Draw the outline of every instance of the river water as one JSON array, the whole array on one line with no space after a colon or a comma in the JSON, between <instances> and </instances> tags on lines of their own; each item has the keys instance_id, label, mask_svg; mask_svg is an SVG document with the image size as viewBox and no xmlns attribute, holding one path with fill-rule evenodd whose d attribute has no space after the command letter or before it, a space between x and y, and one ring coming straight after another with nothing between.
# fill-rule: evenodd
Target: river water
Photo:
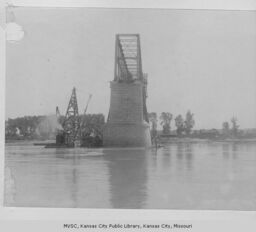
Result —
<instances>
[{"instance_id":1,"label":"river water","mask_svg":"<svg viewBox=\"0 0 256 232\"><path fill-rule=\"evenodd\" d=\"M152 149L89 149L85 148L65 149L48 149L38 146L33 146L32 142L6 143L5 170L5 206L40 207L70 207L93 208L124 208L147 209L196 209L241 210L256 210L256 143L231 142L181 141L167 144L158 150Z\"/></svg>"}]
</instances>

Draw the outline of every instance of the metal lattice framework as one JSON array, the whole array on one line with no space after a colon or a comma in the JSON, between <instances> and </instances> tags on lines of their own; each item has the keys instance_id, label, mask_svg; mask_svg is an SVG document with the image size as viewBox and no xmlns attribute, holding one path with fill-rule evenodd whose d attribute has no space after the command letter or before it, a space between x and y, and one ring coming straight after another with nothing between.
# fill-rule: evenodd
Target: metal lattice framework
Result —
<instances>
[{"instance_id":1,"label":"metal lattice framework","mask_svg":"<svg viewBox=\"0 0 256 232\"><path fill-rule=\"evenodd\" d=\"M67 139L66 143L72 146L77 139L79 135L80 123L78 110L78 106L76 94L76 90L77 89L73 88L72 93L68 106L66 113L65 118L63 125L63 128L65 132L67 135Z\"/></svg>"},{"instance_id":2,"label":"metal lattice framework","mask_svg":"<svg viewBox=\"0 0 256 232\"><path fill-rule=\"evenodd\" d=\"M143 113L145 121L149 122L148 118L146 105L147 91L147 75L143 73L142 68L141 50L140 43L140 38L139 34L117 34L116 37L115 60L115 68L114 81L119 82L124 82L128 83L132 82L136 80L143 82Z\"/></svg>"},{"instance_id":3,"label":"metal lattice framework","mask_svg":"<svg viewBox=\"0 0 256 232\"><path fill-rule=\"evenodd\" d=\"M140 38L138 34L119 34L117 35L116 36L116 44L115 65L115 81L125 82L129 82L138 79L142 80L143 76L142 69L141 55L140 42Z\"/></svg>"}]
</instances>

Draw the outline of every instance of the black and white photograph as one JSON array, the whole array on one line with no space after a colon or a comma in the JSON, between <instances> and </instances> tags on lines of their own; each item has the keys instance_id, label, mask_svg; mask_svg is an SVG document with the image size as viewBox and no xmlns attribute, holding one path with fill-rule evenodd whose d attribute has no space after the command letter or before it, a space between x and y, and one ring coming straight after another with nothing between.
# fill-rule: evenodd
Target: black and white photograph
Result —
<instances>
[{"instance_id":1,"label":"black and white photograph","mask_svg":"<svg viewBox=\"0 0 256 232\"><path fill-rule=\"evenodd\" d=\"M225 10L106 8L8 7L6 11L7 29L6 56L5 107L4 207L78 208L87 209L222 210L256 211L256 11Z\"/></svg>"}]
</instances>

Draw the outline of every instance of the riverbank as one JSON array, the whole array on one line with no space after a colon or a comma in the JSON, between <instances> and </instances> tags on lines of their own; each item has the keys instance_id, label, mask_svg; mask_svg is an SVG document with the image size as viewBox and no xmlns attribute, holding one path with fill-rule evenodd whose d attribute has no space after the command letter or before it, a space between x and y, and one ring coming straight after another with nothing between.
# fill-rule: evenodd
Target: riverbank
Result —
<instances>
[{"instance_id":1,"label":"riverbank","mask_svg":"<svg viewBox=\"0 0 256 232\"><path fill-rule=\"evenodd\" d=\"M236 143L243 142L241 143L248 142L256 142L256 138L239 138L241 139L235 138L229 138L225 139L219 138L210 139L206 138L205 139L201 138L181 137L171 137L169 138L165 137L161 137L160 140L161 143L170 143L174 142L176 143L183 142L181 143L188 142L192 142L190 143L197 142L233 142L231 143L236 142Z\"/></svg>"}]
</instances>

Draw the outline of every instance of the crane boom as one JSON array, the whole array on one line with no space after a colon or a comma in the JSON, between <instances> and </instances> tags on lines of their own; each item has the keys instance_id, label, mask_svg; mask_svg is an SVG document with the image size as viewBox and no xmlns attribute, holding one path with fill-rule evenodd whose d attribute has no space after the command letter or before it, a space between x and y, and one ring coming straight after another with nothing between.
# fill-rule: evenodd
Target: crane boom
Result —
<instances>
[{"instance_id":1,"label":"crane boom","mask_svg":"<svg viewBox=\"0 0 256 232\"><path fill-rule=\"evenodd\" d=\"M90 101L92 96L92 94L89 94L89 98L88 98L86 106L84 111L84 115L85 115Z\"/></svg>"}]
</instances>

